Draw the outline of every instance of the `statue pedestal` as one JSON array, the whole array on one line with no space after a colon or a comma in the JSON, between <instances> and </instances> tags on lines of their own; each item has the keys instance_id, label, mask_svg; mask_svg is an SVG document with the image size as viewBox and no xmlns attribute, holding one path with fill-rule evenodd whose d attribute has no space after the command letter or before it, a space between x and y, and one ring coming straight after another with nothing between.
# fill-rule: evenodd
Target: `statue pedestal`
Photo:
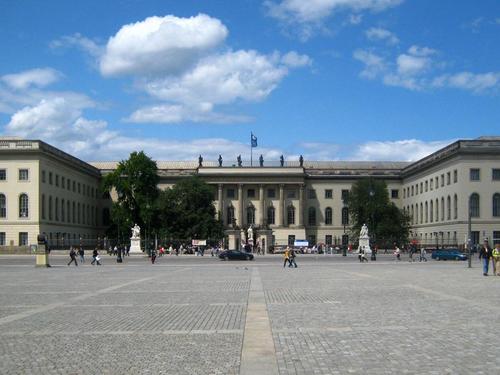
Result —
<instances>
[{"instance_id":1,"label":"statue pedestal","mask_svg":"<svg viewBox=\"0 0 500 375\"><path fill-rule=\"evenodd\" d=\"M365 250L365 254L371 254L372 251L371 250L369 242L369 236L363 236L359 237L359 244L358 251L361 251L359 250L364 249Z\"/></svg>"},{"instance_id":2,"label":"statue pedestal","mask_svg":"<svg viewBox=\"0 0 500 375\"><path fill-rule=\"evenodd\" d=\"M47 253L45 244L38 244L36 252L35 251L36 257L36 267L50 267L49 261L48 258L48 251Z\"/></svg>"},{"instance_id":3,"label":"statue pedestal","mask_svg":"<svg viewBox=\"0 0 500 375\"><path fill-rule=\"evenodd\" d=\"M143 252L141 249L141 239L139 238L131 238L130 241L131 241L129 254L142 254Z\"/></svg>"}]
</instances>

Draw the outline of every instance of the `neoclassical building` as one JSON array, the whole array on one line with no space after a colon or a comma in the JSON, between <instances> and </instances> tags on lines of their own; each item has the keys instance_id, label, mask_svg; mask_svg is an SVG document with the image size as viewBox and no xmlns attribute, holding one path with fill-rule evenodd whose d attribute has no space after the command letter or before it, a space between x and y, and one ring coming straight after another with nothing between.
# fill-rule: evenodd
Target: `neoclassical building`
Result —
<instances>
[{"instance_id":1,"label":"neoclassical building","mask_svg":"<svg viewBox=\"0 0 500 375\"><path fill-rule=\"evenodd\" d=\"M304 161L302 166L299 162L266 163L262 166L223 164L207 161L200 166L197 162L158 161L160 188L168 188L186 176L197 175L214 187L214 198L219 216L225 225L230 247L238 247L243 234L240 228L254 227L257 241L263 246L292 244L296 239L308 240L310 244L320 243L338 245L349 243L349 217L342 198L357 180L370 177L386 181L390 199L409 214L412 220L411 236L422 243L437 245L465 244L468 234L469 212L472 224L472 240L477 244L484 237L500 243L500 137L482 137L474 140L460 140L416 162ZM103 237L109 218L109 200L100 196L98 188L101 176L115 169L118 162L100 162L86 163L39 140L0 139L0 246L24 246L35 242L37 233L46 233L51 241L63 245L79 241L95 241Z\"/></svg>"}]
</instances>

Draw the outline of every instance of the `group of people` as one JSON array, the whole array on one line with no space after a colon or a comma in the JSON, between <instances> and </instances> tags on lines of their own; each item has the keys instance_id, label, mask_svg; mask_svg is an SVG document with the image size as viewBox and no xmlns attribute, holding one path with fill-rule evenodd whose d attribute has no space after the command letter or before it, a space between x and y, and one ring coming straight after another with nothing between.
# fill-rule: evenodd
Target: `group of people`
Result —
<instances>
[{"instance_id":1,"label":"group of people","mask_svg":"<svg viewBox=\"0 0 500 375\"><path fill-rule=\"evenodd\" d=\"M489 244L488 240L484 240L484 244L479 253L479 257L482 261L483 267L483 275L488 277L489 269L489 264L491 260L492 265L493 275L500 276L500 245L498 242L493 249Z\"/></svg>"},{"instance_id":2,"label":"group of people","mask_svg":"<svg viewBox=\"0 0 500 375\"><path fill-rule=\"evenodd\" d=\"M83 248L84 247L79 246L76 250L75 247L71 246L69 255L70 257L70 261L68 264L69 267L73 262L78 267L77 256L78 255L81 264L85 264L85 252ZM101 259L98 252L97 248L93 249L91 265L101 265L100 260Z\"/></svg>"},{"instance_id":3,"label":"group of people","mask_svg":"<svg viewBox=\"0 0 500 375\"><path fill-rule=\"evenodd\" d=\"M298 267L296 261L295 262L296 254L295 249L287 247L285 250L284 255L284 262L283 267L286 267L288 264L288 267L293 267L297 268Z\"/></svg>"}]
</instances>

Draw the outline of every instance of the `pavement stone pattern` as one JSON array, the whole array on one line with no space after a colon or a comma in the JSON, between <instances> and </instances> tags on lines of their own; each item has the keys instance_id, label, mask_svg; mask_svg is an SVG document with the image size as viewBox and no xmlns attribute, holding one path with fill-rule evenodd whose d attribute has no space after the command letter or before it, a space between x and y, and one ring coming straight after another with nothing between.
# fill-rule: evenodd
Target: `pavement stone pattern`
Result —
<instances>
[{"instance_id":1,"label":"pavement stone pattern","mask_svg":"<svg viewBox=\"0 0 500 375\"><path fill-rule=\"evenodd\" d=\"M253 268L257 266L274 346L278 372L283 375L297 374L499 374L500 367L500 277L483 277L478 261L470 271L464 262L430 262L424 263L395 262L389 257L363 264L342 257L298 256L298 268L282 268L282 257L264 256L253 262L221 262L213 258L161 258L153 267L146 258L136 257L119 266L105 256L102 268L88 265L66 267L67 259L54 257L54 268L36 269L32 258L25 257L15 262L0 256L0 374L239 374L252 281Z\"/></svg>"}]
</instances>

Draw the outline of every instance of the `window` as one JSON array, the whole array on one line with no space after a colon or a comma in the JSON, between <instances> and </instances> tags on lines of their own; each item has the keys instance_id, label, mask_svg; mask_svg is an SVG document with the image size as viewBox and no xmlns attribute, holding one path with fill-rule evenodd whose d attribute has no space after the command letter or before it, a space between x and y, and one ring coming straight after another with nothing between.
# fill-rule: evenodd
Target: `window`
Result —
<instances>
[{"instance_id":1,"label":"window","mask_svg":"<svg viewBox=\"0 0 500 375\"><path fill-rule=\"evenodd\" d=\"M46 202L45 195L42 194L41 201L41 215L42 219L45 219L46 217Z\"/></svg>"},{"instance_id":2,"label":"window","mask_svg":"<svg viewBox=\"0 0 500 375\"><path fill-rule=\"evenodd\" d=\"M399 190L397 189L392 189L391 192L391 198L394 199L398 199L399 197Z\"/></svg>"},{"instance_id":3,"label":"window","mask_svg":"<svg viewBox=\"0 0 500 375\"><path fill-rule=\"evenodd\" d=\"M81 185L79 182L77 185L78 190L77 188L78 194L82 193L81 192Z\"/></svg>"},{"instance_id":4,"label":"window","mask_svg":"<svg viewBox=\"0 0 500 375\"><path fill-rule=\"evenodd\" d=\"M328 207L325 210L325 224L328 225L332 225L332 208Z\"/></svg>"},{"instance_id":5,"label":"window","mask_svg":"<svg viewBox=\"0 0 500 375\"><path fill-rule=\"evenodd\" d=\"M499 193L495 193L493 196L492 209L493 217L500 217L500 195ZM0 202L0 207L1 205L1 200Z\"/></svg>"},{"instance_id":6,"label":"window","mask_svg":"<svg viewBox=\"0 0 500 375\"><path fill-rule=\"evenodd\" d=\"M61 188L62 188L64 189L66 185L65 181L65 177L63 175L61 178Z\"/></svg>"},{"instance_id":7,"label":"window","mask_svg":"<svg viewBox=\"0 0 500 375\"><path fill-rule=\"evenodd\" d=\"M428 213L428 203L426 200L425 205L425 222L428 223L429 216Z\"/></svg>"},{"instance_id":8,"label":"window","mask_svg":"<svg viewBox=\"0 0 500 375\"><path fill-rule=\"evenodd\" d=\"M27 218L29 215L29 204L28 195L26 194L21 194L19 197L19 217L23 218Z\"/></svg>"},{"instance_id":9,"label":"window","mask_svg":"<svg viewBox=\"0 0 500 375\"><path fill-rule=\"evenodd\" d=\"M267 224L272 225L276 224L275 223L275 208L271 206L272 207L268 207L267 214Z\"/></svg>"},{"instance_id":10,"label":"window","mask_svg":"<svg viewBox=\"0 0 500 375\"><path fill-rule=\"evenodd\" d=\"M316 191L313 189L308 189L307 192L307 198L310 199L315 199L316 197Z\"/></svg>"},{"instance_id":11,"label":"window","mask_svg":"<svg viewBox=\"0 0 500 375\"><path fill-rule=\"evenodd\" d=\"M247 209L247 223L248 225L255 224L255 209L253 206L249 206Z\"/></svg>"},{"instance_id":12,"label":"window","mask_svg":"<svg viewBox=\"0 0 500 375\"><path fill-rule=\"evenodd\" d=\"M437 198L435 201L435 221L438 222L439 220L439 201Z\"/></svg>"},{"instance_id":13,"label":"window","mask_svg":"<svg viewBox=\"0 0 500 375\"><path fill-rule=\"evenodd\" d=\"M79 202L77 205L77 223L80 224L81 222L81 206Z\"/></svg>"},{"instance_id":14,"label":"window","mask_svg":"<svg viewBox=\"0 0 500 375\"><path fill-rule=\"evenodd\" d=\"M493 231L493 245L495 245L499 243L500 243L500 231ZM1 240L1 233L0 235L0 242Z\"/></svg>"},{"instance_id":15,"label":"window","mask_svg":"<svg viewBox=\"0 0 500 375\"><path fill-rule=\"evenodd\" d=\"M438 182L438 178L436 175L435 180L435 187L437 190L439 186Z\"/></svg>"},{"instance_id":16,"label":"window","mask_svg":"<svg viewBox=\"0 0 500 375\"><path fill-rule=\"evenodd\" d=\"M66 187L69 192L71 189L71 180L68 178L67 180Z\"/></svg>"},{"instance_id":17,"label":"window","mask_svg":"<svg viewBox=\"0 0 500 375\"><path fill-rule=\"evenodd\" d=\"M403 198L406 198L406 189L403 189Z\"/></svg>"},{"instance_id":18,"label":"window","mask_svg":"<svg viewBox=\"0 0 500 375\"><path fill-rule=\"evenodd\" d=\"M295 199L296 197L296 190L287 190L287 198L290 199Z\"/></svg>"},{"instance_id":19,"label":"window","mask_svg":"<svg viewBox=\"0 0 500 375\"><path fill-rule=\"evenodd\" d=\"M29 173L28 169L19 169L19 180L22 181L28 181L29 179Z\"/></svg>"},{"instance_id":20,"label":"window","mask_svg":"<svg viewBox=\"0 0 500 375\"><path fill-rule=\"evenodd\" d=\"M441 198L441 221L444 221L445 219L445 203L444 198L445 197Z\"/></svg>"},{"instance_id":21,"label":"window","mask_svg":"<svg viewBox=\"0 0 500 375\"><path fill-rule=\"evenodd\" d=\"M48 214L49 220L51 220L53 219L53 201L51 196L49 196L48 204L49 206L49 216Z\"/></svg>"},{"instance_id":22,"label":"window","mask_svg":"<svg viewBox=\"0 0 500 375\"><path fill-rule=\"evenodd\" d=\"M447 198L447 220L451 220L451 199L449 195Z\"/></svg>"},{"instance_id":23,"label":"window","mask_svg":"<svg viewBox=\"0 0 500 375\"><path fill-rule=\"evenodd\" d=\"M325 189L325 199L332 199L333 197L333 193L332 189Z\"/></svg>"},{"instance_id":24,"label":"window","mask_svg":"<svg viewBox=\"0 0 500 375\"><path fill-rule=\"evenodd\" d=\"M433 189L433 180L431 180L433 179L429 180L429 188L431 192Z\"/></svg>"},{"instance_id":25,"label":"window","mask_svg":"<svg viewBox=\"0 0 500 375\"><path fill-rule=\"evenodd\" d=\"M267 192L267 197L270 198L275 198L276 196L276 189L268 189Z\"/></svg>"},{"instance_id":26,"label":"window","mask_svg":"<svg viewBox=\"0 0 500 375\"><path fill-rule=\"evenodd\" d=\"M59 187L59 176L57 173L55 176L55 186L58 187Z\"/></svg>"},{"instance_id":27,"label":"window","mask_svg":"<svg viewBox=\"0 0 500 375\"><path fill-rule=\"evenodd\" d=\"M55 220L58 221L59 221L59 199L57 196L55 199Z\"/></svg>"},{"instance_id":28,"label":"window","mask_svg":"<svg viewBox=\"0 0 500 375\"><path fill-rule=\"evenodd\" d=\"M420 194L424 193L423 192L423 184L421 181L420 186Z\"/></svg>"},{"instance_id":29,"label":"window","mask_svg":"<svg viewBox=\"0 0 500 375\"><path fill-rule=\"evenodd\" d=\"M291 205L287 209L287 224L290 225L294 225L295 223L295 207Z\"/></svg>"},{"instance_id":30,"label":"window","mask_svg":"<svg viewBox=\"0 0 500 375\"><path fill-rule=\"evenodd\" d=\"M235 189L233 188L228 188L226 194L228 199L229 198L235 198Z\"/></svg>"},{"instance_id":31,"label":"window","mask_svg":"<svg viewBox=\"0 0 500 375\"><path fill-rule=\"evenodd\" d=\"M430 213L429 217L431 224L434 220L434 211L433 200L430 201L429 210L429 215Z\"/></svg>"},{"instance_id":32,"label":"window","mask_svg":"<svg viewBox=\"0 0 500 375\"><path fill-rule=\"evenodd\" d=\"M458 172L459 171L455 170L453 172L453 182L456 183L458 182Z\"/></svg>"},{"instance_id":33,"label":"window","mask_svg":"<svg viewBox=\"0 0 500 375\"><path fill-rule=\"evenodd\" d=\"M332 235L326 235L325 238L325 244L329 246L331 246L333 242L332 239Z\"/></svg>"},{"instance_id":34,"label":"window","mask_svg":"<svg viewBox=\"0 0 500 375\"><path fill-rule=\"evenodd\" d=\"M458 197L456 193L454 196L454 205L453 209L454 213L454 219L457 219L458 217Z\"/></svg>"},{"instance_id":35,"label":"window","mask_svg":"<svg viewBox=\"0 0 500 375\"><path fill-rule=\"evenodd\" d=\"M415 218L414 223L417 224L419 223L419 210L418 212L419 207L417 203L415 206Z\"/></svg>"},{"instance_id":36,"label":"window","mask_svg":"<svg viewBox=\"0 0 500 375\"><path fill-rule=\"evenodd\" d=\"M425 192L429 191L428 190L428 182L426 179L425 184Z\"/></svg>"},{"instance_id":37,"label":"window","mask_svg":"<svg viewBox=\"0 0 500 375\"><path fill-rule=\"evenodd\" d=\"M471 168L470 171L470 181L480 181L480 169L475 168Z\"/></svg>"},{"instance_id":38,"label":"window","mask_svg":"<svg viewBox=\"0 0 500 375\"><path fill-rule=\"evenodd\" d=\"M411 186L411 196L414 196L414 186Z\"/></svg>"},{"instance_id":39,"label":"window","mask_svg":"<svg viewBox=\"0 0 500 375\"><path fill-rule=\"evenodd\" d=\"M316 224L316 209L313 207L309 207L308 212L308 225L311 226L315 226Z\"/></svg>"},{"instance_id":40,"label":"window","mask_svg":"<svg viewBox=\"0 0 500 375\"><path fill-rule=\"evenodd\" d=\"M342 190L341 193L341 197L343 202L344 202L348 199L349 195L349 190Z\"/></svg>"},{"instance_id":41,"label":"window","mask_svg":"<svg viewBox=\"0 0 500 375\"><path fill-rule=\"evenodd\" d=\"M470 216L476 218L480 217L480 199L479 194L475 193L472 193L469 199L469 204Z\"/></svg>"},{"instance_id":42,"label":"window","mask_svg":"<svg viewBox=\"0 0 500 375\"><path fill-rule=\"evenodd\" d=\"M61 201L61 221L64 222L65 220L65 201L63 198Z\"/></svg>"},{"instance_id":43,"label":"window","mask_svg":"<svg viewBox=\"0 0 500 375\"><path fill-rule=\"evenodd\" d=\"M5 246L6 244L6 233L4 232L0 232L0 246Z\"/></svg>"},{"instance_id":44,"label":"window","mask_svg":"<svg viewBox=\"0 0 500 375\"><path fill-rule=\"evenodd\" d=\"M19 246L27 246L28 244L28 233L26 232L19 232Z\"/></svg>"},{"instance_id":45,"label":"window","mask_svg":"<svg viewBox=\"0 0 500 375\"><path fill-rule=\"evenodd\" d=\"M343 206L341 216L341 221L342 225L349 225L349 217L348 208Z\"/></svg>"},{"instance_id":46,"label":"window","mask_svg":"<svg viewBox=\"0 0 500 375\"><path fill-rule=\"evenodd\" d=\"M288 246L294 246L295 242L295 235L288 235Z\"/></svg>"},{"instance_id":47,"label":"window","mask_svg":"<svg viewBox=\"0 0 500 375\"><path fill-rule=\"evenodd\" d=\"M53 176L52 172L49 172L49 184L52 185L53 183Z\"/></svg>"},{"instance_id":48,"label":"window","mask_svg":"<svg viewBox=\"0 0 500 375\"><path fill-rule=\"evenodd\" d=\"M492 180L496 181L500 181L500 169L492 169ZM1 169L0 171L0 176L1 174ZM1 180L1 176L0 178Z\"/></svg>"},{"instance_id":49,"label":"window","mask_svg":"<svg viewBox=\"0 0 500 375\"><path fill-rule=\"evenodd\" d=\"M451 183L451 173L449 172L447 172L447 185L450 185Z\"/></svg>"},{"instance_id":50,"label":"window","mask_svg":"<svg viewBox=\"0 0 500 375\"><path fill-rule=\"evenodd\" d=\"M444 187L444 174L442 174L441 177L441 187Z\"/></svg>"},{"instance_id":51,"label":"window","mask_svg":"<svg viewBox=\"0 0 500 375\"><path fill-rule=\"evenodd\" d=\"M6 169L0 169L0 181L5 181L7 176Z\"/></svg>"},{"instance_id":52,"label":"window","mask_svg":"<svg viewBox=\"0 0 500 375\"><path fill-rule=\"evenodd\" d=\"M67 222L71 222L71 216L70 205L70 201L68 200L66 204L67 206L66 205L67 209L66 211Z\"/></svg>"},{"instance_id":53,"label":"window","mask_svg":"<svg viewBox=\"0 0 500 375\"><path fill-rule=\"evenodd\" d=\"M247 192L247 198L255 198L256 195L255 190L256 189L248 189Z\"/></svg>"},{"instance_id":54,"label":"window","mask_svg":"<svg viewBox=\"0 0 500 375\"><path fill-rule=\"evenodd\" d=\"M231 204L231 206L227 207L227 214L226 216L227 220L226 222L228 226L232 226L234 223L234 208Z\"/></svg>"},{"instance_id":55,"label":"window","mask_svg":"<svg viewBox=\"0 0 500 375\"><path fill-rule=\"evenodd\" d=\"M0 218L6 218L6 197L4 194L0 194Z\"/></svg>"},{"instance_id":56,"label":"window","mask_svg":"<svg viewBox=\"0 0 500 375\"><path fill-rule=\"evenodd\" d=\"M76 192L76 183L74 180L72 183L72 188L73 192Z\"/></svg>"},{"instance_id":57,"label":"window","mask_svg":"<svg viewBox=\"0 0 500 375\"><path fill-rule=\"evenodd\" d=\"M46 174L45 170L42 170L41 176L42 178L42 183L45 183L46 181Z\"/></svg>"},{"instance_id":58,"label":"window","mask_svg":"<svg viewBox=\"0 0 500 375\"><path fill-rule=\"evenodd\" d=\"M76 223L76 204L73 200L72 205L72 223Z\"/></svg>"},{"instance_id":59,"label":"window","mask_svg":"<svg viewBox=\"0 0 500 375\"><path fill-rule=\"evenodd\" d=\"M424 216L423 207L423 203L420 203L420 221L421 225L424 221L423 222Z\"/></svg>"}]
</instances>

